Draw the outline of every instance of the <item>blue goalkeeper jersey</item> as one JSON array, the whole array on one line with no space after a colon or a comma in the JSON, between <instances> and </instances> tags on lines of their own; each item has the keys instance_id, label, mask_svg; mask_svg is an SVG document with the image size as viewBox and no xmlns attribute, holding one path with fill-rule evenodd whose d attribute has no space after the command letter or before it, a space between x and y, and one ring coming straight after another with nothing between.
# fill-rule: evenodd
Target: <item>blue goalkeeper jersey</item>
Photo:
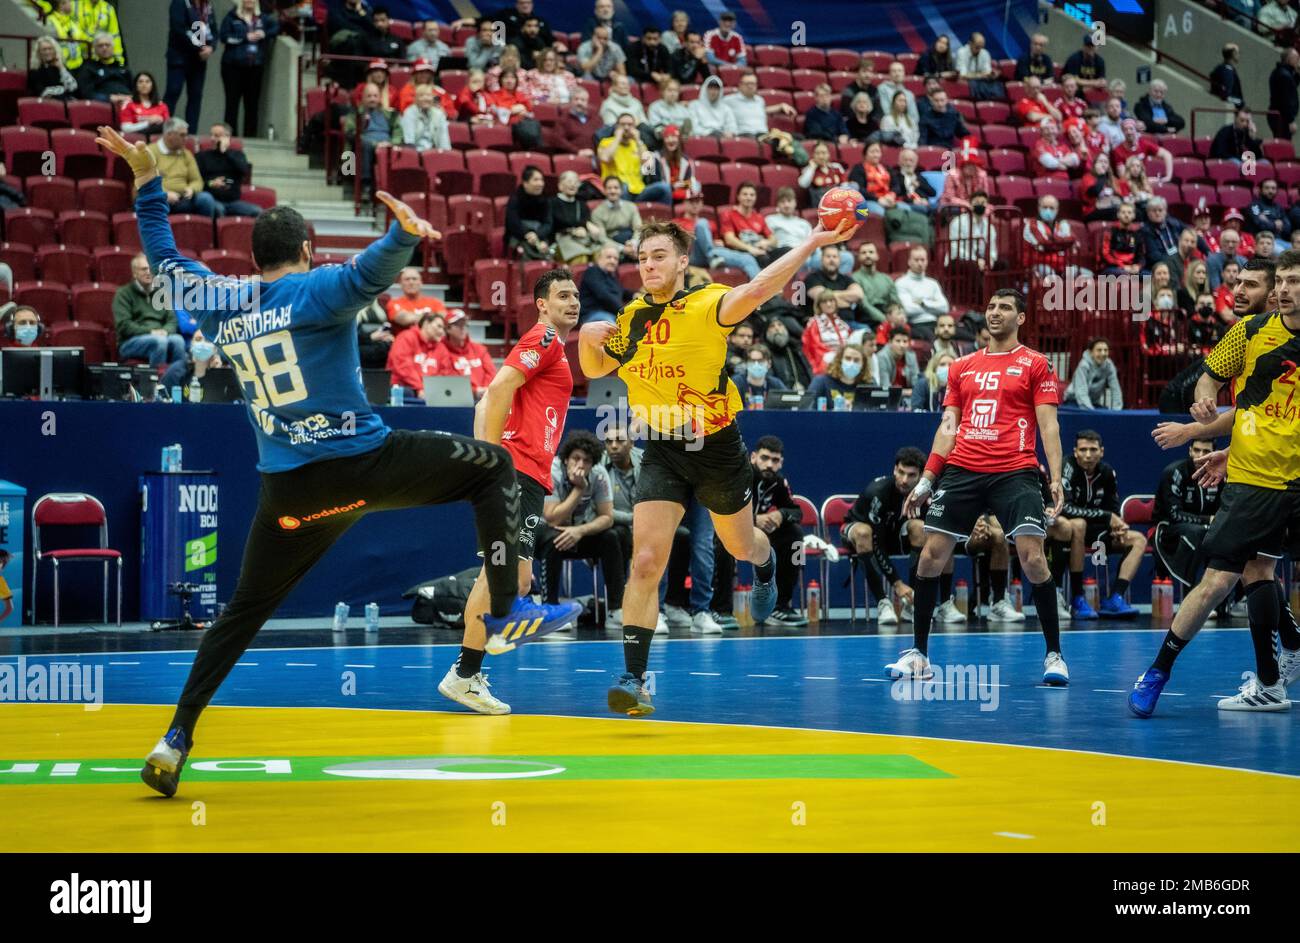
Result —
<instances>
[{"instance_id":1,"label":"blue goalkeeper jersey","mask_svg":"<svg viewBox=\"0 0 1300 943\"><path fill-rule=\"evenodd\" d=\"M259 447L259 472L284 472L313 462L369 452L382 444L390 430L369 406L361 379L355 314L394 282L420 240L394 224L386 235L345 264L322 266L306 273L290 274L268 283L219 275L179 253L171 231L168 204L158 177L141 188L135 201L139 228L149 263L161 281L162 300L179 314L188 313L234 368L242 386Z\"/></svg>"}]
</instances>

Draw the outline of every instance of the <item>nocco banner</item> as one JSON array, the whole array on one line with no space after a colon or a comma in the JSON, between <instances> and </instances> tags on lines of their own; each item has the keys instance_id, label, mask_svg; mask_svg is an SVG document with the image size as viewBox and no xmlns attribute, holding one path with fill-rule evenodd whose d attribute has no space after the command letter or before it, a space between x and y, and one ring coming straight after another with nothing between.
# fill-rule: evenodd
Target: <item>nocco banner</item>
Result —
<instances>
[{"instance_id":1,"label":"nocco banner","mask_svg":"<svg viewBox=\"0 0 1300 943\"><path fill-rule=\"evenodd\" d=\"M198 622L215 618L217 586L219 491L216 473L207 472L147 472L140 478L142 542L140 594L142 620L176 620L180 615L179 599L168 590L174 583L191 583L199 586L190 603L191 614Z\"/></svg>"}]
</instances>

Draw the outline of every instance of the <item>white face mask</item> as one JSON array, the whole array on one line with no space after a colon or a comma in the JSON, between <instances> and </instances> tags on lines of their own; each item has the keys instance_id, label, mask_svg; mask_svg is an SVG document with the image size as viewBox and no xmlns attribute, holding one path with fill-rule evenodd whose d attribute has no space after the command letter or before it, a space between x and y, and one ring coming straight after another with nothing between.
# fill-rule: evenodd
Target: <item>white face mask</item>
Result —
<instances>
[{"instance_id":1,"label":"white face mask","mask_svg":"<svg viewBox=\"0 0 1300 943\"><path fill-rule=\"evenodd\" d=\"M856 361L848 361L846 360L841 362L841 371L845 379L851 381L855 380L861 372L862 364Z\"/></svg>"},{"instance_id":2,"label":"white face mask","mask_svg":"<svg viewBox=\"0 0 1300 943\"><path fill-rule=\"evenodd\" d=\"M946 386L949 374L949 367L946 365L936 368L936 377L940 385Z\"/></svg>"}]
</instances>

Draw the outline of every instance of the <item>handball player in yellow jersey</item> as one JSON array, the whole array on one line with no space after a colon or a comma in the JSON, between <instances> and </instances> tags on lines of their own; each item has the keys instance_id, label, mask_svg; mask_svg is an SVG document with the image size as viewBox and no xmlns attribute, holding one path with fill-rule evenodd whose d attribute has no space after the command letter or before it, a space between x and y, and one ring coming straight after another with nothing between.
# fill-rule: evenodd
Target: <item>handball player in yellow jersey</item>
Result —
<instances>
[{"instance_id":1,"label":"handball player in yellow jersey","mask_svg":"<svg viewBox=\"0 0 1300 943\"><path fill-rule=\"evenodd\" d=\"M753 617L759 623L775 609L775 557L765 534L753 525L752 470L735 420L742 403L726 367L728 334L766 301L779 293L818 248L850 239L857 226L848 221L832 232L819 225L802 244L788 251L746 284L735 288L716 283L685 289L692 237L674 223L650 223L641 229L637 258L644 291L620 309L616 323L592 322L580 329L579 356L584 375L593 378L616 372L628 385L628 401L633 420L649 426L633 517L633 554L623 605L625 672L609 692L610 710L642 717L654 711L643 681L658 614L658 587L678 525L692 496L710 511L718 538L736 560L754 564Z\"/></svg>"}]
</instances>

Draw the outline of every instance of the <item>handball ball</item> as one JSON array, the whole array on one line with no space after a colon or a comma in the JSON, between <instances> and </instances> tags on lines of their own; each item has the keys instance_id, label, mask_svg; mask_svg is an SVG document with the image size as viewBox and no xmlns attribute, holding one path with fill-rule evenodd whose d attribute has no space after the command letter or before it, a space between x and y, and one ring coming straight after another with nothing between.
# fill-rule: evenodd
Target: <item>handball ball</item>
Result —
<instances>
[{"instance_id":1,"label":"handball ball","mask_svg":"<svg viewBox=\"0 0 1300 943\"><path fill-rule=\"evenodd\" d=\"M836 230L845 220L857 224L867 220L868 214L866 203L859 192L847 188L835 187L825 193L819 202L818 213L822 225L828 230Z\"/></svg>"}]
</instances>

